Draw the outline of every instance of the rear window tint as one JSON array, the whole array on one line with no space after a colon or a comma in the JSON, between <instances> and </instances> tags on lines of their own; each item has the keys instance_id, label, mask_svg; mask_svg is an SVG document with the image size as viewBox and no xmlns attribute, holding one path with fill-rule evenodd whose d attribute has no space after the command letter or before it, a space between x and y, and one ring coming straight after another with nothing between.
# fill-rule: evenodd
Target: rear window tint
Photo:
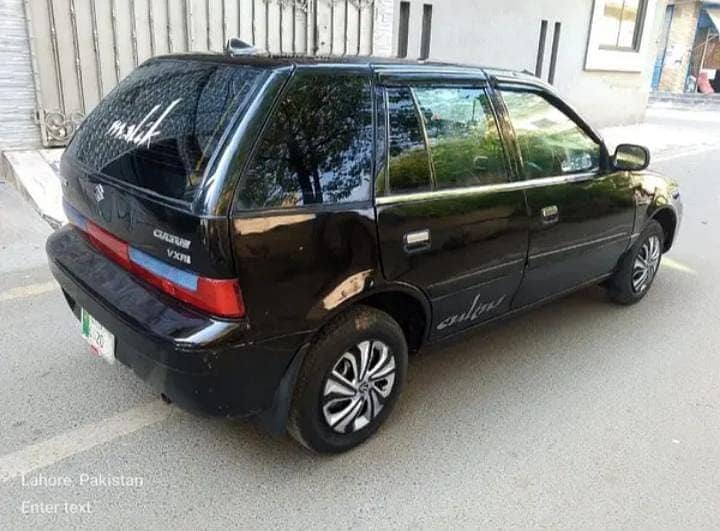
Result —
<instances>
[{"instance_id":1,"label":"rear window tint","mask_svg":"<svg viewBox=\"0 0 720 531\"><path fill-rule=\"evenodd\" d=\"M111 92L86 119L68 148L68 154L90 170L172 199L192 201L201 182L208 160L217 147L223 132L235 114L245 107L264 77L264 70L249 67L196 61L161 60L149 63L137 69Z\"/></svg>"},{"instance_id":2,"label":"rear window tint","mask_svg":"<svg viewBox=\"0 0 720 531\"><path fill-rule=\"evenodd\" d=\"M314 204L342 203L369 199L370 193L373 153L373 117L370 79L357 75L313 74L297 73L264 133L256 155L245 177L238 207L242 209L261 208L280 208Z\"/></svg>"}]
</instances>

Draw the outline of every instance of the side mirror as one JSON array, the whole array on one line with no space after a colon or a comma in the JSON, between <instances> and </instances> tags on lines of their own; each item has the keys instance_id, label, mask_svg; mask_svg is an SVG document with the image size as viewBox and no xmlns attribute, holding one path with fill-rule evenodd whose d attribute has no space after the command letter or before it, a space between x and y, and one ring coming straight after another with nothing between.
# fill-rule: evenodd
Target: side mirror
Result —
<instances>
[{"instance_id":1,"label":"side mirror","mask_svg":"<svg viewBox=\"0 0 720 531\"><path fill-rule=\"evenodd\" d=\"M622 144L617 147L615 154L612 158L612 165L615 170L622 171L641 171L646 169L650 163L650 153L648 149L642 146L630 144Z\"/></svg>"}]
</instances>

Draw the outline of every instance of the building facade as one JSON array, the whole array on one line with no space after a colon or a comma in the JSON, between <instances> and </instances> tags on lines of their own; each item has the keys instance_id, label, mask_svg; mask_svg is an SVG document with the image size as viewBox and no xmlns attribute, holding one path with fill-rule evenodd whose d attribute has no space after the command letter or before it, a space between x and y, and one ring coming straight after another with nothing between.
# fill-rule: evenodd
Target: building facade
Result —
<instances>
[{"instance_id":1,"label":"building facade","mask_svg":"<svg viewBox=\"0 0 720 531\"><path fill-rule=\"evenodd\" d=\"M63 146L95 103L140 63L152 56L172 52L221 50L228 37L235 36L275 53L298 53L324 55L367 54L452 61L531 71L550 81L597 126L641 121L645 110L656 52L656 34L665 9L665 0L409 0L0 0L0 151L9 149Z\"/></svg>"},{"instance_id":2,"label":"building facade","mask_svg":"<svg viewBox=\"0 0 720 531\"><path fill-rule=\"evenodd\" d=\"M314 55L392 55L393 0L0 0L0 112L5 124L0 130L0 152L7 149L64 146L83 119L99 100L138 65L152 56L182 52L222 51L229 37L237 37L271 53Z\"/></svg>"},{"instance_id":3,"label":"building facade","mask_svg":"<svg viewBox=\"0 0 720 531\"><path fill-rule=\"evenodd\" d=\"M661 34L653 83L653 88L660 92L678 93L702 91L707 93L711 90L716 93L720 92L720 1L670 0L666 8Z\"/></svg>"},{"instance_id":4,"label":"building facade","mask_svg":"<svg viewBox=\"0 0 720 531\"><path fill-rule=\"evenodd\" d=\"M421 57L530 71L550 82L596 126L633 123L643 120L650 89L658 29L665 7L665 0L541 0L530 2L523 0L486 1L470 0L396 0L394 35L395 51L399 56Z\"/></svg>"}]
</instances>

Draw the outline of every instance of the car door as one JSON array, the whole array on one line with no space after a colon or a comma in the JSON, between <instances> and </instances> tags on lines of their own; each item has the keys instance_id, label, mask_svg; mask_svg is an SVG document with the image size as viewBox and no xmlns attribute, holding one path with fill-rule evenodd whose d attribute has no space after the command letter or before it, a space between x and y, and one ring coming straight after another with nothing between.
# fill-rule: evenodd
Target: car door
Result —
<instances>
[{"instance_id":1,"label":"car door","mask_svg":"<svg viewBox=\"0 0 720 531\"><path fill-rule=\"evenodd\" d=\"M380 155L385 154L384 168L376 182L376 203L382 266L387 279L411 284L424 290L432 302L431 337L446 336L506 312L521 281L527 251L528 225L523 191L512 187L507 153L486 88L481 80L454 81L449 85L440 80L417 83L396 79L379 88L379 106L386 108L385 121L379 123Z\"/></svg>"},{"instance_id":2,"label":"car door","mask_svg":"<svg viewBox=\"0 0 720 531\"><path fill-rule=\"evenodd\" d=\"M629 244L635 217L635 204L630 176L626 172L611 172L607 151L600 139L573 111L554 96L539 87L508 85L500 88L505 110L512 125L520 168L526 184L525 190L530 218L530 239L526 274L512 306L521 307L600 278L612 271Z\"/></svg>"}]
</instances>

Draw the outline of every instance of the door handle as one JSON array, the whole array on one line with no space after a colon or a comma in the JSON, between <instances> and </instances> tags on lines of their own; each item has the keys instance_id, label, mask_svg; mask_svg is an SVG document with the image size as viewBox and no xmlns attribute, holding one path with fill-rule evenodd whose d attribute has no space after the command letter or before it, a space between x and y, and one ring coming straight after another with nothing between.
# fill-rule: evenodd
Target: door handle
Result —
<instances>
[{"instance_id":1,"label":"door handle","mask_svg":"<svg viewBox=\"0 0 720 531\"><path fill-rule=\"evenodd\" d=\"M429 228L423 230L406 233L403 238L404 249L406 253L411 254L429 250L431 246L431 237Z\"/></svg>"},{"instance_id":2,"label":"door handle","mask_svg":"<svg viewBox=\"0 0 720 531\"><path fill-rule=\"evenodd\" d=\"M542 220L544 225L549 225L557 223L560 219L559 214L559 210L557 206L553 205L544 208L541 210L541 214Z\"/></svg>"}]
</instances>

